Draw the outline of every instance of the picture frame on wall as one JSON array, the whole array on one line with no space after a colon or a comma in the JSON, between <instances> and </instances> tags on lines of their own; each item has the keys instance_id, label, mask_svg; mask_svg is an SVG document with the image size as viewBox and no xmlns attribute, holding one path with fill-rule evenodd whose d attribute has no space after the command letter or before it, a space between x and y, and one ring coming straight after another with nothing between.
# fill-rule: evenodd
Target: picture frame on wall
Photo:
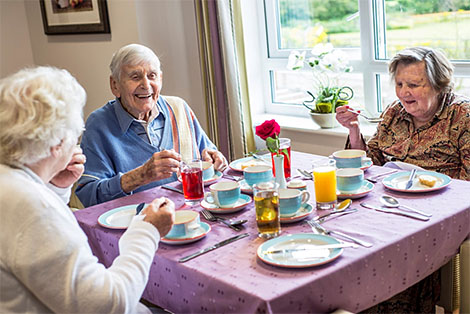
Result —
<instances>
[{"instance_id":1,"label":"picture frame on wall","mask_svg":"<svg viewBox=\"0 0 470 314\"><path fill-rule=\"evenodd\" d=\"M45 34L50 35L77 34L102 33L110 33L110 29L107 6L106 0L39 0L40 4Z\"/></svg>"}]
</instances>

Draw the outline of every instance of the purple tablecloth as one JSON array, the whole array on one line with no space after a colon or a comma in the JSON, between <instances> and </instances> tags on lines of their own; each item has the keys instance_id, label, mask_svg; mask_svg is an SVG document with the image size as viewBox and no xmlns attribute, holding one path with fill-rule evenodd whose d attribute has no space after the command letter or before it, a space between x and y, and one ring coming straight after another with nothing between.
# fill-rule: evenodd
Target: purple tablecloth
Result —
<instances>
[{"instance_id":1,"label":"purple tablecloth","mask_svg":"<svg viewBox=\"0 0 470 314\"><path fill-rule=\"evenodd\" d=\"M142 297L174 312L241 312L245 313L318 312L329 312L339 308L357 312L370 307L400 292L434 272L451 259L458 251L459 246L470 233L470 182L455 180L447 187L434 192L424 193L404 193L389 191L379 182L367 196L354 201L352 207L357 208L358 212L325 222L324 226L335 230L342 231L374 244L372 248L345 249L343 254L331 263L316 267L302 269L282 268L268 265L259 260L256 254L257 247L265 241L257 237L253 202L241 211L225 216L248 219L245 230L250 236L184 263L177 263L178 259L236 234L236 232L219 223L209 223L213 229L201 240L191 244L173 246L161 243L157 252L151 269L149 282ZM140 193L84 209L75 213L80 225L88 236L93 251L102 263L109 267L118 253L118 241L123 231L103 228L97 224L97 218L103 213L116 207L148 201L160 196L166 196L174 200L177 208L185 204L182 195L158 187ZM365 201L379 206L379 196L385 193L398 197L402 203L434 214L428 222L362 208L359 203ZM292 168L310 169L311 161L322 157L303 153L294 152L292 158ZM282 235L298 233L308 233L312 230L303 222L282 225ZM366 173L366 177L388 170L382 167L372 166ZM312 194L311 204L315 203L314 198L313 183L308 180L308 189ZM200 206L194 206L193 210L201 210ZM308 218L316 216L315 211ZM173 183L179 188L181 183Z\"/></svg>"}]
</instances>

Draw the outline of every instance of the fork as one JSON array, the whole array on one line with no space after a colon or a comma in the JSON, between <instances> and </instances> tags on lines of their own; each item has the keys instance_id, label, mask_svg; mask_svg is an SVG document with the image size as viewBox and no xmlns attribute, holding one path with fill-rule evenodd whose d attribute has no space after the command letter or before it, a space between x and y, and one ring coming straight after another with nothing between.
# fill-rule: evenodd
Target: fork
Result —
<instances>
[{"instance_id":1,"label":"fork","mask_svg":"<svg viewBox=\"0 0 470 314\"><path fill-rule=\"evenodd\" d=\"M383 176L391 174L399 171L398 169L394 169L394 170L386 172L380 174L374 175L368 178L366 178L366 180L373 183L377 183L378 178Z\"/></svg>"},{"instance_id":2,"label":"fork","mask_svg":"<svg viewBox=\"0 0 470 314\"><path fill-rule=\"evenodd\" d=\"M302 169L297 169L297 170L301 175L310 180L313 180L313 175L307 171Z\"/></svg>"},{"instance_id":3,"label":"fork","mask_svg":"<svg viewBox=\"0 0 470 314\"><path fill-rule=\"evenodd\" d=\"M311 227L316 229L322 233L329 235L334 234L335 234L349 240L354 242L365 247L370 247L373 245L372 244L365 241L361 240L358 239L338 231L328 230L326 229L317 222L313 220L306 221Z\"/></svg>"},{"instance_id":4,"label":"fork","mask_svg":"<svg viewBox=\"0 0 470 314\"><path fill-rule=\"evenodd\" d=\"M224 178L225 177L232 180L237 181L237 182L242 180L244 179L243 176L236 176L232 175L224 174Z\"/></svg>"},{"instance_id":5,"label":"fork","mask_svg":"<svg viewBox=\"0 0 470 314\"><path fill-rule=\"evenodd\" d=\"M240 231L241 229L233 225L232 225L224 219L220 217L214 216L212 213L205 209L203 209L200 211L206 220L213 222L221 222L225 224L227 226L236 231Z\"/></svg>"},{"instance_id":6,"label":"fork","mask_svg":"<svg viewBox=\"0 0 470 314\"><path fill-rule=\"evenodd\" d=\"M372 123L378 123L384 120L381 118L373 118L369 117L358 111L356 111L352 109L347 109L347 111L357 114L361 116L367 120L368 121Z\"/></svg>"}]
</instances>

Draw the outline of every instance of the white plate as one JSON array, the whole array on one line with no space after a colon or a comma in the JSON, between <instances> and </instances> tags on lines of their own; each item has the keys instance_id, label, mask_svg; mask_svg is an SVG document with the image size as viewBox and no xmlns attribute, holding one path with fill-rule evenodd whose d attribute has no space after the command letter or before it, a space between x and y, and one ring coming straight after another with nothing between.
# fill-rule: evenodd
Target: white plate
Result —
<instances>
[{"instance_id":1,"label":"white plate","mask_svg":"<svg viewBox=\"0 0 470 314\"><path fill-rule=\"evenodd\" d=\"M161 242L162 242L166 244L176 245L180 245L194 242L199 240L203 238L207 233L211 231L211 229L210 225L204 222L200 222L200 227L198 231L193 237L185 238L180 237L178 238L165 238L161 238Z\"/></svg>"},{"instance_id":2,"label":"white plate","mask_svg":"<svg viewBox=\"0 0 470 314\"><path fill-rule=\"evenodd\" d=\"M112 229L127 229L132 219L136 214L136 207L140 204L130 205L124 206L110 210L104 213L98 217L98 224L104 227Z\"/></svg>"},{"instance_id":3,"label":"white plate","mask_svg":"<svg viewBox=\"0 0 470 314\"><path fill-rule=\"evenodd\" d=\"M226 214L236 212L242 209L248 205L252 201L251 197L247 195L241 194L239 199L238 200L232 207L226 208L221 208L214 204L209 203L204 200L203 201L202 200L200 205L204 208L211 212L219 214Z\"/></svg>"},{"instance_id":4,"label":"white plate","mask_svg":"<svg viewBox=\"0 0 470 314\"><path fill-rule=\"evenodd\" d=\"M374 189L374 184L366 180L365 180L362 186L359 190L354 193L348 194L339 192L338 190L337 195L337 197L340 198L347 199L345 198L355 199L360 198L364 196Z\"/></svg>"},{"instance_id":5,"label":"white plate","mask_svg":"<svg viewBox=\"0 0 470 314\"><path fill-rule=\"evenodd\" d=\"M438 190L443 188L447 186L451 183L451 178L448 176L440 173L429 171L417 171L412 187L409 189L405 188L410 175L410 171L402 171L391 175L382 180L383 185L388 188L392 190L403 192L417 193L422 192L428 192ZM432 187L425 186L420 183L418 177L421 175L426 175L433 176L437 180L436 184Z\"/></svg>"},{"instance_id":6,"label":"white plate","mask_svg":"<svg viewBox=\"0 0 470 314\"><path fill-rule=\"evenodd\" d=\"M364 166L360 167L361 170L365 171L370 168L373 164L374 163L370 160L368 160Z\"/></svg>"},{"instance_id":7,"label":"white plate","mask_svg":"<svg viewBox=\"0 0 470 314\"><path fill-rule=\"evenodd\" d=\"M213 183L221 178L224 175L221 172L217 171L215 171L214 176L211 178L204 180L204 185L207 185ZM180 176L179 175L177 179L181 184L182 180Z\"/></svg>"},{"instance_id":8,"label":"white plate","mask_svg":"<svg viewBox=\"0 0 470 314\"><path fill-rule=\"evenodd\" d=\"M239 181L241 191L245 193L247 193L252 194L253 192L253 191L252 187L249 186L245 180L246 179L243 179Z\"/></svg>"},{"instance_id":9,"label":"white plate","mask_svg":"<svg viewBox=\"0 0 470 314\"><path fill-rule=\"evenodd\" d=\"M306 251L293 252L289 253L265 254L264 252L269 250L292 249L297 248L301 249L319 245L332 244L337 244L342 243L333 237L324 235L309 233L301 233L282 236L266 241L258 247L257 254L262 261L268 264L281 267L294 268L300 268L321 265L332 261L340 256L344 250L343 248L329 249L321 249Z\"/></svg>"},{"instance_id":10,"label":"white plate","mask_svg":"<svg viewBox=\"0 0 470 314\"><path fill-rule=\"evenodd\" d=\"M253 161L257 165L265 165L267 164L272 165L271 156L270 154L260 156L268 163L263 162L262 160L258 160L250 156L232 161L229 165L230 169L241 172L243 172L242 165L244 163Z\"/></svg>"},{"instance_id":11,"label":"white plate","mask_svg":"<svg viewBox=\"0 0 470 314\"><path fill-rule=\"evenodd\" d=\"M283 223L291 223L299 221L307 217L313 210L313 206L309 204L305 204L301 206L301 207L296 213L294 216L285 217L281 216L280 218L280 222Z\"/></svg>"}]
</instances>

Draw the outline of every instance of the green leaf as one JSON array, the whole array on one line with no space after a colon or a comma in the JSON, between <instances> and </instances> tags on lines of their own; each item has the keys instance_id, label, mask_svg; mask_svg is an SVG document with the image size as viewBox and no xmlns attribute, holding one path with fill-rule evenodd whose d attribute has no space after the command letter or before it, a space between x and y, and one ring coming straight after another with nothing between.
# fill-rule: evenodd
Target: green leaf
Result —
<instances>
[{"instance_id":1,"label":"green leaf","mask_svg":"<svg viewBox=\"0 0 470 314\"><path fill-rule=\"evenodd\" d=\"M279 139L277 137L275 138L268 137L266 140L266 145L269 151L273 153L278 153L280 145Z\"/></svg>"}]
</instances>

